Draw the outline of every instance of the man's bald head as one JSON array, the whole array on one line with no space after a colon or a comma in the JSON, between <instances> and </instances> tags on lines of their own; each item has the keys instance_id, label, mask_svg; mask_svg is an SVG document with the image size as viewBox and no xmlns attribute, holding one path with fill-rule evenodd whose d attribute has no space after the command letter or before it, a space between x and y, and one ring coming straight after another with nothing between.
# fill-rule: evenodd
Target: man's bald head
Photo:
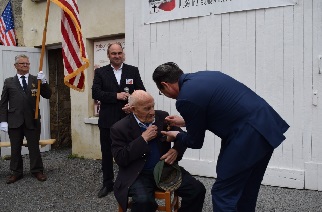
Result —
<instances>
[{"instance_id":1,"label":"man's bald head","mask_svg":"<svg viewBox=\"0 0 322 212\"><path fill-rule=\"evenodd\" d=\"M132 113L143 123L152 123L154 120L155 115L154 106L154 98L148 93L142 90L135 90L129 98L129 104L131 108Z\"/></svg>"},{"instance_id":2,"label":"man's bald head","mask_svg":"<svg viewBox=\"0 0 322 212\"><path fill-rule=\"evenodd\" d=\"M143 90L137 90L133 92L129 98L129 105L132 106L136 106L142 104L144 104L144 102L151 101L151 100L154 101L154 99L150 94Z\"/></svg>"}]
</instances>

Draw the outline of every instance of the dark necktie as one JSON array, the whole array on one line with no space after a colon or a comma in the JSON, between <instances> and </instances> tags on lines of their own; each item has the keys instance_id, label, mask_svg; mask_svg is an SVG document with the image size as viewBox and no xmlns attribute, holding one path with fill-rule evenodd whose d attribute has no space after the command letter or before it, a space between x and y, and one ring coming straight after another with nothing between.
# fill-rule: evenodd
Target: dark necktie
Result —
<instances>
[{"instance_id":1,"label":"dark necktie","mask_svg":"<svg viewBox=\"0 0 322 212\"><path fill-rule=\"evenodd\" d=\"M144 123L143 125L143 123L139 123L139 125L141 129L142 133L143 132L148 128L149 124Z\"/></svg>"},{"instance_id":2,"label":"dark necktie","mask_svg":"<svg viewBox=\"0 0 322 212\"><path fill-rule=\"evenodd\" d=\"M143 168L145 170L153 170L153 169L157 163L160 159L160 151L158 146L157 139L155 138L148 142L148 143L150 150L149 154L147 154L146 162ZM141 132L143 132L148 128L150 124L148 123L139 123L140 129L141 127Z\"/></svg>"},{"instance_id":3,"label":"dark necktie","mask_svg":"<svg viewBox=\"0 0 322 212\"><path fill-rule=\"evenodd\" d=\"M26 93L27 85L26 81L25 76L21 76L23 88Z\"/></svg>"}]
</instances>

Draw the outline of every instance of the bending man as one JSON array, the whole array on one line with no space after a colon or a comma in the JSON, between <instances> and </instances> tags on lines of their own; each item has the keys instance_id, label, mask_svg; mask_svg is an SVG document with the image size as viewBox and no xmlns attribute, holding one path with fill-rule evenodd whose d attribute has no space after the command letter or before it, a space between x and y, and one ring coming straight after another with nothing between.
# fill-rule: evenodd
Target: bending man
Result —
<instances>
[{"instance_id":1,"label":"bending man","mask_svg":"<svg viewBox=\"0 0 322 212\"><path fill-rule=\"evenodd\" d=\"M153 74L153 79L160 91L166 96L170 98L176 99L176 107L182 117L176 116L170 116L166 119L171 125L182 126L186 126L187 132L162 132L166 135L175 138L175 142L178 142L190 148L198 149L202 148L206 130L211 131L222 139L222 143L220 153L218 157L216 170L217 174L217 178L212 188L213 211L218 212L236 211L241 212L250 212L255 211L257 198L261 182L274 149L280 145L285 138L283 135L289 127L288 125L267 102L246 86L233 78L218 71L203 71L189 74L185 74L175 63L170 62L161 65L156 68Z\"/></svg>"}]
</instances>

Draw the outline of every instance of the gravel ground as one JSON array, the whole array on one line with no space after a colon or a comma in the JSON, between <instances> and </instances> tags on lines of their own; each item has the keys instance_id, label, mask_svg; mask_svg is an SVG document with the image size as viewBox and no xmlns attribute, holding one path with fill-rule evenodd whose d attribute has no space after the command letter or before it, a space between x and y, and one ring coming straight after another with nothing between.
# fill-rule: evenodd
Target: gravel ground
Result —
<instances>
[{"instance_id":1,"label":"gravel ground","mask_svg":"<svg viewBox=\"0 0 322 212\"><path fill-rule=\"evenodd\" d=\"M9 160L0 160L0 211L98 211L117 211L117 204L112 192L107 197L101 198L96 197L101 185L101 178L100 161L77 158L71 158L71 149L53 150L42 154L44 164L46 168L45 171L49 179L45 182L39 182L29 173L29 160L28 156L24 156L24 166L25 174L23 179L13 184L7 185L5 180L9 174ZM266 186L262 186L259 195L256 212L322 212L322 192L306 190L300 190ZM207 192L203 210L205 212L211 212L212 210L210 190L215 178L209 178L197 177L207 187ZM117 165L115 169L117 173Z\"/></svg>"}]
</instances>

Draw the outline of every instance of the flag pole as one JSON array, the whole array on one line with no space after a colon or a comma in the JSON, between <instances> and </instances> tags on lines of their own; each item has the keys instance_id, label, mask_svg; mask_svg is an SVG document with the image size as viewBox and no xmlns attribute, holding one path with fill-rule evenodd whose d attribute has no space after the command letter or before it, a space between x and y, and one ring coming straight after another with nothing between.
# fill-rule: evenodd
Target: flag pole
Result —
<instances>
[{"instance_id":1,"label":"flag pole","mask_svg":"<svg viewBox=\"0 0 322 212\"><path fill-rule=\"evenodd\" d=\"M42 71L43 65L43 60L45 49L46 38L47 26L49 12L50 0L47 0L46 14L45 19L45 23L43 32L42 45L40 59L39 68L39 72ZM35 118L33 119L38 119L38 111L39 107L40 91L41 81L42 80L38 79L38 85L37 90L36 101Z\"/></svg>"}]
</instances>

